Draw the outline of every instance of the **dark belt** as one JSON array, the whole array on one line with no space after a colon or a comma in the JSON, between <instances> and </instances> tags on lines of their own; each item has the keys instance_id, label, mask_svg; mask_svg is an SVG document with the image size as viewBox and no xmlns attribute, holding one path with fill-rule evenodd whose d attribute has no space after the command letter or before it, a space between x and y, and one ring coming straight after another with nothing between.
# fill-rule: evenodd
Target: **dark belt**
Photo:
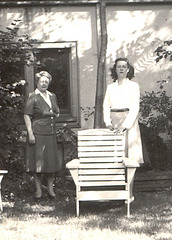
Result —
<instances>
[{"instance_id":1,"label":"dark belt","mask_svg":"<svg viewBox=\"0 0 172 240\"><path fill-rule=\"evenodd\" d=\"M122 109L112 109L109 111L114 112L125 112L130 110L128 108L124 108Z\"/></svg>"}]
</instances>

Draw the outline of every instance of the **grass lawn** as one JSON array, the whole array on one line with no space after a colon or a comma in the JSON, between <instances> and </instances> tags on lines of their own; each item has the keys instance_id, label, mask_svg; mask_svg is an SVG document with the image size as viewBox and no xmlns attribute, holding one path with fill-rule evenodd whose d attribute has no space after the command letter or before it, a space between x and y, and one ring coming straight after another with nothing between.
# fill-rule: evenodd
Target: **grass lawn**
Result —
<instances>
[{"instance_id":1,"label":"grass lawn","mask_svg":"<svg viewBox=\"0 0 172 240\"><path fill-rule=\"evenodd\" d=\"M43 199L39 202L35 202L33 198L30 194L21 198L14 197L10 200L5 198L3 202L4 210L0 217L0 239L5 240L90 240L155 240L172 240L172 189L168 189L160 192L135 192L135 200L131 205L131 218L126 218L126 208L123 201L105 202L82 202L80 210L81 215L78 219L75 214L75 192L73 187L69 188L56 188L57 197L56 201L48 199L45 192Z\"/></svg>"}]
</instances>

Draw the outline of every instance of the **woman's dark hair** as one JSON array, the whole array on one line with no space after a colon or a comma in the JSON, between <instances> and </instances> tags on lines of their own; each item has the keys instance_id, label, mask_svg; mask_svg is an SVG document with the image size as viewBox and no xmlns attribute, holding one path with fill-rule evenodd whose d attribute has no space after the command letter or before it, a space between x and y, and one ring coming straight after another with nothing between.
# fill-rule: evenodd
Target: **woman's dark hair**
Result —
<instances>
[{"instance_id":1,"label":"woman's dark hair","mask_svg":"<svg viewBox=\"0 0 172 240\"><path fill-rule=\"evenodd\" d=\"M125 61L127 64L129 70L127 74L127 78L131 80L134 76L134 67L130 64L128 59L126 58L117 58L115 61L114 65L111 69L110 67L111 72L111 76L114 81L115 82L118 78L116 71L117 62L121 61Z\"/></svg>"}]
</instances>

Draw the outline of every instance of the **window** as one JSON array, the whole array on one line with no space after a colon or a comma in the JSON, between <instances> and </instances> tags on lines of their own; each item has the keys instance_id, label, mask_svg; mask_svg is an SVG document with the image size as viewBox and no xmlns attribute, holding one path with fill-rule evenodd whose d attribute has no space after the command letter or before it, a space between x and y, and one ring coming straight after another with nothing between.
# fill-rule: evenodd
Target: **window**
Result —
<instances>
[{"instance_id":1,"label":"window","mask_svg":"<svg viewBox=\"0 0 172 240\"><path fill-rule=\"evenodd\" d=\"M71 126L75 127L79 126L79 101L78 87L77 54L77 42L68 42L66 43L39 43L35 44L33 51L33 56L34 62L31 68L26 67L26 78L29 84L28 88L28 92L32 92L35 88L34 77L35 73L44 70L49 72L52 76L52 81L49 87L50 91L55 93L57 97L58 102L60 109L60 116L57 122L60 125L64 123L68 123Z\"/></svg>"}]
</instances>

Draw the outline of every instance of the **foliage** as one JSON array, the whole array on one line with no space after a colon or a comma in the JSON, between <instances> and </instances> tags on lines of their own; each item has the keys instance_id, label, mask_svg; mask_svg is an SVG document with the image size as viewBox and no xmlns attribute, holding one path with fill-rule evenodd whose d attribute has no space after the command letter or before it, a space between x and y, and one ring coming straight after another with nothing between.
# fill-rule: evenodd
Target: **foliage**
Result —
<instances>
[{"instance_id":1,"label":"foliage","mask_svg":"<svg viewBox=\"0 0 172 240\"><path fill-rule=\"evenodd\" d=\"M63 127L58 129L56 133L57 141L64 142L71 142L72 146L73 144L74 146L77 141L77 137L76 135L67 124L64 124Z\"/></svg>"},{"instance_id":2,"label":"foliage","mask_svg":"<svg viewBox=\"0 0 172 240\"><path fill-rule=\"evenodd\" d=\"M163 41L165 42L155 50L156 56L157 54L156 62L158 62L162 59L164 58L170 60L168 61L172 61L172 49L171 51L172 40L165 40L167 41Z\"/></svg>"},{"instance_id":3,"label":"foliage","mask_svg":"<svg viewBox=\"0 0 172 240\"><path fill-rule=\"evenodd\" d=\"M72 160L72 159L77 157L77 136L75 132L71 130L71 128L66 124L64 124L63 128L61 128L57 129L56 134L57 143L62 143L63 145L63 152L65 159L63 159L63 170L65 170L65 166L68 161Z\"/></svg>"},{"instance_id":4,"label":"foliage","mask_svg":"<svg viewBox=\"0 0 172 240\"><path fill-rule=\"evenodd\" d=\"M166 133L171 139L172 131L172 97L168 96L164 88L164 83L168 81L164 80L158 80L156 84L159 84L159 91L145 92L145 94L141 96L140 110L141 114L140 121L142 125L142 133L145 140L146 145L152 165L157 167L172 168L172 163L168 162L168 158L167 154L168 150L162 139L160 137L160 133ZM168 61L172 61L172 52L170 49L170 45L172 44L172 40L167 40L169 41L164 41L164 44L157 48L155 52L157 55L156 62L160 62L163 58ZM170 80L172 76L169 76L169 80Z\"/></svg>"},{"instance_id":5,"label":"foliage","mask_svg":"<svg viewBox=\"0 0 172 240\"><path fill-rule=\"evenodd\" d=\"M166 145L162 139L157 133L153 127L148 127L145 125L140 123L140 127L142 139L142 142L143 140L146 147L146 150L148 154L149 160L150 161L149 163L147 158L147 162L145 158L145 163L141 170L145 170L156 169L164 170L168 169L168 170L172 169L171 161L169 161L168 156L168 150ZM145 151L144 147L143 150Z\"/></svg>"},{"instance_id":6,"label":"foliage","mask_svg":"<svg viewBox=\"0 0 172 240\"><path fill-rule=\"evenodd\" d=\"M91 107L87 106L88 107L81 107L81 111L83 111L84 119L86 121L88 121L89 117L91 117L94 113L95 115L95 107Z\"/></svg>"},{"instance_id":7,"label":"foliage","mask_svg":"<svg viewBox=\"0 0 172 240\"><path fill-rule=\"evenodd\" d=\"M21 20L15 20L7 30L8 31L0 31L0 96L0 169L5 168L9 170L21 171L23 168L22 157L20 153L19 145L21 134L19 127L23 122L23 106L24 100L22 95L23 87L25 83L23 79L23 71L24 65L29 65L31 62L31 56L28 50L32 47L33 39L32 41L28 35L18 35L18 31L21 24Z\"/></svg>"},{"instance_id":8,"label":"foliage","mask_svg":"<svg viewBox=\"0 0 172 240\"><path fill-rule=\"evenodd\" d=\"M21 134L18 128L19 124L21 124L23 116L22 117L23 105L23 101L22 97L18 94L16 95L13 88L9 85L6 87L2 87L2 84L0 87L0 167L2 168L13 169L21 169L21 164L19 151L18 147L19 141Z\"/></svg>"},{"instance_id":9,"label":"foliage","mask_svg":"<svg viewBox=\"0 0 172 240\"><path fill-rule=\"evenodd\" d=\"M153 91L151 92L145 92L145 95L141 96L140 110L142 115L143 116L139 119L143 124L151 128L153 128L155 133L158 134L164 132L168 132L168 134L172 134L172 101L171 97L167 96L166 91L155 92Z\"/></svg>"}]
</instances>

